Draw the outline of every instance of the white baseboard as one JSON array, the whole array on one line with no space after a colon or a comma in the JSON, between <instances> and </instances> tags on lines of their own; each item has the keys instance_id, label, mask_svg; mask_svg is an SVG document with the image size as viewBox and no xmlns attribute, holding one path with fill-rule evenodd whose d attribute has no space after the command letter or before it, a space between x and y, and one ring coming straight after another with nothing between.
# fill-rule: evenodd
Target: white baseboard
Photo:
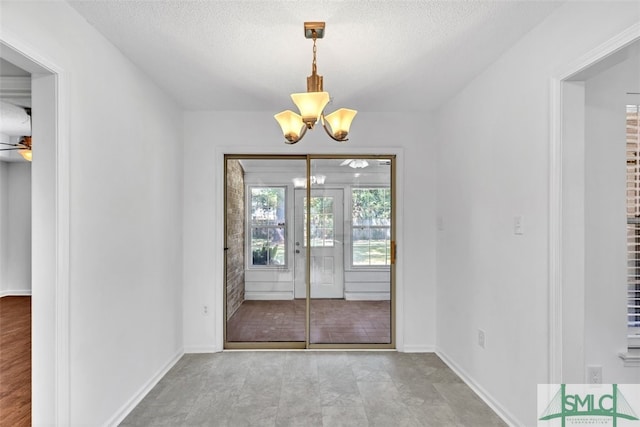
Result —
<instances>
[{"instance_id":1,"label":"white baseboard","mask_svg":"<svg viewBox=\"0 0 640 427\"><path fill-rule=\"evenodd\" d=\"M5 291L0 291L0 299L1 297L14 296L31 296L33 291L29 290L3 290Z\"/></svg>"},{"instance_id":2,"label":"white baseboard","mask_svg":"<svg viewBox=\"0 0 640 427\"><path fill-rule=\"evenodd\" d=\"M272 292L263 292L245 291L245 300L290 300L294 299L293 292L289 291L290 292L280 292L276 291Z\"/></svg>"},{"instance_id":3,"label":"white baseboard","mask_svg":"<svg viewBox=\"0 0 640 427\"><path fill-rule=\"evenodd\" d=\"M517 418L506 409L463 369L449 358L440 348L436 348L435 352L449 367L455 373L501 418L506 424L512 427L517 427L524 426L524 424L518 421Z\"/></svg>"},{"instance_id":4,"label":"white baseboard","mask_svg":"<svg viewBox=\"0 0 640 427\"><path fill-rule=\"evenodd\" d=\"M185 354L206 353L216 353L222 351L215 346L188 346L184 348L184 352Z\"/></svg>"},{"instance_id":5,"label":"white baseboard","mask_svg":"<svg viewBox=\"0 0 640 427\"><path fill-rule=\"evenodd\" d=\"M292 292L268 291L245 291L245 300L292 300L294 297ZM390 300L390 292L345 292L344 295L345 300L356 301L371 301Z\"/></svg>"},{"instance_id":6,"label":"white baseboard","mask_svg":"<svg viewBox=\"0 0 640 427\"><path fill-rule=\"evenodd\" d=\"M139 391L126 402L105 424L105 426L114 427L120 424L143 399L164 376L177 362L185 353L183 349L181 349L148 381L141 387Z\"/></svg>"},{"instance_id":7,"label":"white baseboard","mask_svg":"<svg viewBox=\"0 0 640 427\"><path fill-rule=\"evenodd\" d=\"M435 352L435 348L434 346L426 345L404 345L400 351L406 353L433 353Z\"/></svg>"},{"instance_id":8,"label":"white baseboard","mask_svg":"<svg viewBox=\"0 0 640 427\"><path fill-rule=\"evenodd\" d=\"M354 301L373 301L390 300L390 292L345 292L344 294L345 300Z\"/></svg>"},{"instance_id":9,"label":"white baseboard","mask_svg":"<svg viewBox=\"0 0 640 427\"><path fill-rule=\"evenodd\" d=\"M18 290L0 291L0 298L5 297L30 297L31 295L31 289L20 289L22 290Z\"/></svg>"}]
</instances>

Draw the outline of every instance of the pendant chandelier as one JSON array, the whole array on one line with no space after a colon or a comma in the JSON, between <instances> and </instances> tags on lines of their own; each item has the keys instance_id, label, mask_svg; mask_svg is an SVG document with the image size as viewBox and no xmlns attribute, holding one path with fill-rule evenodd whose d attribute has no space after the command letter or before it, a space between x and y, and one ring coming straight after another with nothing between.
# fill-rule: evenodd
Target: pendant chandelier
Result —
<instances>
[{"instance_id":1,"label":"pendant chandelier","mask_svg":"<svg viewBox=\"0 0 640 427\"><path fill-rule=\"evenodd\" d=\"M357 111L344 108L339 109L325 116L324 109L330 100L329 92L323 91L323 77L317 74L316 55L316 39L324 37L325 22L304 22L305 38L313 40L313 50L312 73L307 79L307 93L291 93L291 98L300 111L300 115L290 110L283 111L274 116L280 125L287 144L295 144L303 138L307 130L312 129L319 119L325 131L333 139L340 142L348 141L347 137L351 123Z\"/></svg>"}]
</instances>

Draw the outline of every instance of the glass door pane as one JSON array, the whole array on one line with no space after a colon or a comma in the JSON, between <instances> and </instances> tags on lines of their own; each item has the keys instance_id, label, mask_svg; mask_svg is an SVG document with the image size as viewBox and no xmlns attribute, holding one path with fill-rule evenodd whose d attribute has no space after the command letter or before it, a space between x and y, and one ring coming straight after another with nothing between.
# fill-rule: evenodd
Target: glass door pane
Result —
<instances>
[{"instance_id":1,"label":"glass door pane","mask_svg":"<svg viewBox=\"0 0 640 427\"><path fill-rule=\"evenodd\" d=\"M306 301L294 299L295 247L293 241L294 191L297 181L306 177L306 158L302 156L277 157L255 156L226 156L225 161L225 290L225 347L230 348L247 346L258 348L262 345L272 348L274 343L283 348L304 348L306 339Z\"/></svg>"},{"instance_id":2,"label":"glass door pane","mask_svg":"<svg viewBox=\"0 0 640 427\"><path fill-rule=\"evenodd\" d=\"M310 172L311 194L309 223L310 227L310 332L309 336L310 344L325 344L334 346L365 345L392 345L391 273L392 265L392 209L391 158L367 158L349 159L337 158L312 159ZM296 229L307 242L306 223L296 216ZM296 195L296 206L306 206L306 191L298 191Z\"/></svg>"},{"instance_id":3,"label":"glass door pane","mask_svg":"<svg viewBox=\"0 0 640 427\"><path fill-rule=\"evenodd\" d=\"M279 348L340 347L389 348L393 347L393 211L392 158L368 157L349 159L339 156L227 156L225 163L225 348Z\"/></svg>"}]
</instances>

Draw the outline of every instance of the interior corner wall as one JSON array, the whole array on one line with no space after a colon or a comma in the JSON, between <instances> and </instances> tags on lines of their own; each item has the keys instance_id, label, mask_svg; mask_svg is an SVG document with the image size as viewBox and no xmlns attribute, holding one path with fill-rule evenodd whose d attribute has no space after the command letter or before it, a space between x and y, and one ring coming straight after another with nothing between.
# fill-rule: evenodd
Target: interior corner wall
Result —
<instances>
[{"instance_id":1,"label":"interior corner wall","mask_svg":"<svg viewBox=\"0 0 640 427\"><path fill-rule=\"evenodd\" d=\"M536 406L536 384L547 383L549 378L548 236L549 194L549 155L550 81L553 76L588 52L638 22L640 11L636 2L566 2L519 41L436 113L438 205L439 228L437 250L437 348L493 405L512 425L535 425L537 421ZM479 345L479 329L485 334L484 348ZM516 219L522 224L521 235L515 232Z\"/></svg>"},{"instance_id":2,"label":"interior corner wall","mask_svg":"<svg viewBox=\"0 0 640 427\"><path fill-rule=\"evenodd\" d=\"M11 295L27 295L31 293L31 191L31 163L25 162L12 162L8 164L8 188L7 249L6 280L2 290Z\"/></svg>"},{"instance_id":3,"label":"interior corner wall","mask_svg":"<svg viewBox=\"0 0 640 427\"><path fill-rule=\"evenodd\" d=\"M225 250L226 270L226 319L230 319L245 299L245 196L244 173L242 166L238 160L227 159L226 180L227 185L226 192L226 246Z\"/></svg>"},{"instance_id":4,"label":"interior corner wall","mask_svg":"<svg viewBox=\"0 0 640 427\"><path fill-rule=\"evenodd\" d=\"M402 166L397 172L405 186L398 190L405 195L402 206L397 206L399 237L398 269L402 294L398 295L404 309L395 316L403 331L398 340L403 351L433 351L435 342L435 150L431 117L427 114L407 114L368 112L354 104L360 111L351 128L350 139L347 144L335 144L320 128L308 133L303 140L295 145L286 145L272 111L256 112L185 112L184 117L185 138L184 163L184 322L185 352L220 351L221 328L217 329L216 318L223 319L222 314L211 311L204 315L202 305L221 307L215 293L223 287L222 254L223 243L219 231L223 226L217 206L223 201L216 196L222 162L217 160L217 153L222 150L232 154L234 149L243 154L255 149L254 153L290 154L356 154L361 150L373 150L394 147L402 148Z\"/></svg>"},{"instance_id":5,"label":"interior corner wall","mask_svg":"<svg viewBox=\"0 0 640 427\"><path fill-rule=\"evenodd\" d=\"M585 348L585 365L602 366L602 383L640 383L640 367L625 367L617 354L627 350L627 328L626 323L627 291L626 170L626 105L631 100L626 92L637 92L640 88L640 57L635 53L622 62L585 81L585 257L585 326L584 330Z\"/></svg>"},{"instance_id":6,"label":"interior corner wall","mask_svg":"<svg viewBox=\"0 0 640 427\"><path fill-rule=\"evenodd\" d=\"M34 354L33 421L37 426L56 423L56 402L65 396L56 396L55 376L68 374L70 393L69 425L97 425L116 424L136 400L182 353L182 110L134 65L65 2L3 2L0 18L0 39L7 35L62 70L65 84L59 96L64 97L64 126L68 128L70 220L69 311L70 322L69 337L70 371L65 373L65 365L56 365L55 320L56 295L51 276L47 277L49 287L35 287L42 279L41 266L34 262L33 350ZM54 113L40 110L33 99L34 142L33 183L42 183L39 165L56 164L53 132L35 136L39 123L47 122L55 126ZM55 203L55 180L49 179L41 194L33 194L34 232L55 234L50 225L43 230L44 218L35 216L44 198ZM55 76L32 76L34 98L43 81L51 81ZM34 251L56 251L53 239L48 247L33 247Z\"/></svg>"},{"instance_id":7,"label":"interior corner wall","mask_svg":"<svg viewBox=\"0 0 640 427\"><path fill-rule=\"evenodd\" d=\"M8 290L7 277L7 261L9 245L8 244L8 163L0 161L0 296L5 295L5 291Z\"/></svg>"}]
</instances>

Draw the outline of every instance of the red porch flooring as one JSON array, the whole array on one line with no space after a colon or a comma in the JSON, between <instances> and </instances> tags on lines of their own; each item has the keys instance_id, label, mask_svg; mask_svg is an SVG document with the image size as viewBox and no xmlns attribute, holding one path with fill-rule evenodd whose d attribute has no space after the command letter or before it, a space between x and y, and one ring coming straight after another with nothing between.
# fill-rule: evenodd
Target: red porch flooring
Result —
<instances>
[{"instance_id":1,"label":"red porch flooring","mask_svg":"<svg viewBox=\"0 0 640 427\"><path fill-rule=\"evenodd\" d=\"M387 343L391 342L390 325L390 301L352 301L328 299L312 299L311 304L311 320L310 343L352 343L356 344ZM246 300L227 322L227 342L264 342L305 341L305 300L268 301Z\"/></svg>"}]
</instances>

